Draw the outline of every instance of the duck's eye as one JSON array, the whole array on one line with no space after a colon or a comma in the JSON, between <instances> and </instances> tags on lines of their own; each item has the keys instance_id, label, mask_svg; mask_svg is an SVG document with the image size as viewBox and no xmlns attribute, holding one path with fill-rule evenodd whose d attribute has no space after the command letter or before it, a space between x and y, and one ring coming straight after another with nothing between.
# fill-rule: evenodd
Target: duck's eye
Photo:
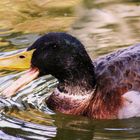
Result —
<instances>
[{"instance_id":1,"label":"duck's eye","mask_svg":"<svg viewBox=\"0 0 140 140\"><path fill-rule=\"evenodd\" d=\"M22 59L26 57L24 55L20 55L20 56L18 57Z\"/></svg>"},{"instance_id":2,"label":"duck's eye","mask_svg":"<svg viewBox=\"0 0 140 140\"><path fill-rule=\"evenodd\" d=\"M48 45L48 42L45 42L44 44L45 46Z\"/></svg>"},{"instance_id":3,"label":"duck's eye","mask_svg":"<svg viewBox=\"0 0 140 140\"><path fill-rule=\"evenodd\" d=\"M54 45L53 48L56 48L57 46L58 45Z\"/></svg>"}]
</instances>

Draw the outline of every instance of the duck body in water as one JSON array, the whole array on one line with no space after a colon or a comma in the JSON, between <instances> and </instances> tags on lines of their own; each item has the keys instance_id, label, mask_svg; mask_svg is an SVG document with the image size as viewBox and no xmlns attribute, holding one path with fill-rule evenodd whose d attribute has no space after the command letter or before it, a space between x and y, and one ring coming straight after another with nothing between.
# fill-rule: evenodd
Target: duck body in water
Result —
<instances>
[{"instance_id":1,"label":"duck body in water","mask_svg":"<svg viewBox=\"0 0 140 140\"><path fill-rule=\"evenodd\" d=\"M140 99L140 44L123 49L107 55L97 59L92 62L83 45L74 37L65 33L48 33L40 38L32 45L27 49L27 53L32 52L30 73L29 71L27 76L32 75L32 79L24 82L13 88L13 85L4 93L7 97L13 95L18 90L20 86L24 85L39 76L50 74L57 78L59 82L57 87L46 102L49 108L67 114L80 115L87 116L91 118L102 119L110 119L135 117L140 116L140 104L138 99ZM23 57L21 57L22 61L27 58L26 55ZM6 59L0 59L0 66L2 61ZM14 57L20 56L20 54L16 54ZM11 88L15 90L10 93ZM25 77L23 75L22 82ZM8 58L11 59L11 57Z\"/></svg>"}]
</instances>

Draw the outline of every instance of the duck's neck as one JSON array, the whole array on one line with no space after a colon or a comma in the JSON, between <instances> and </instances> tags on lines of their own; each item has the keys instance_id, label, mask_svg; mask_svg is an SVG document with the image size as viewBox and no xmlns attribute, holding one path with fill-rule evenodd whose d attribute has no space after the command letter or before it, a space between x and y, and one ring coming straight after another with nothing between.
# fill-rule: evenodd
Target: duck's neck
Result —
<instances>
[{"instance_id":1,"label":"duck's neck","mask_svg":"<svg viewBox=\"0 0 140 140\"><path fill-rule=\"evenodd\" d=\"M85 110L92 95L94 91L95 81L94 77L93 79L94 72L91 74L87 72L83 71L80 75L80 71L76 76L76 77L71 76L70 79L60 80L60 82L58 85L58 86L54 92L50 97L47 102L47 103L50 108L66 114L73 114L82 115L84 110Z\"/></svg>"},{"instance_id":2,"label":"duck's neck","mask_svg":"<svg viewBox=\"0 0 140 140\"><path fill-rule=\"evenodd\" d=\"M103 91L101 87L98 87L98 79L95 78L94 71L91 73L88 71L82 71L82 73L78 72L77 76L75 72L75 74L68 77L64 80L59 80L59 83L57 88L56 89L47 101L48 106L52 109L66 114L81 115L82 115L94 118L103 119L109 119L116 118L117 116L118 111L122 105L123 102L121 98L121 94L120 91L117 91L109 92ZM122 92L124 93L124 91L121 91ZM97 84L96 81L96 79L97 80Z\"/></svg>"},{"instance_id":3,"label":"duck's neck","mask_svg":"<svg viewBox=\"0 0 140 140\"><path fill-rule=\"evenodd\" d=\"M71 63L71 60L64 60L66 61L61 67L57 67L57 69L53 69L51 72L52 75L57 78L60 84L60 85L76 87L77 86L88 88L93 88L96 82L95 77L94 66L90 58L87 54L82 52L81 56L78 55L77 59L75 58Z\"/></svg>"},{"instance_id":4,"label":"duck's neck","mask_svg":"<svg viewBox=\"0 0 140 140\"><path fill-rule=\"evenodd\" d=\"M59 80L59 83L58 88L61 92L65 92L66 94L69 93L67 94L80 95L78 94L84 95L78 92L83 91L85 91L85 93L91 90L93 90L94 86L95 86L96 82L94 74L94 71L92 74L86 73L84 71L81 73L77 73L77 76L76 74L74 75L69 76L71 77L67 77L67 79L63 80ZM73 91L75 90L79 90L77 92Z\"/></svg>"}]
</instances>

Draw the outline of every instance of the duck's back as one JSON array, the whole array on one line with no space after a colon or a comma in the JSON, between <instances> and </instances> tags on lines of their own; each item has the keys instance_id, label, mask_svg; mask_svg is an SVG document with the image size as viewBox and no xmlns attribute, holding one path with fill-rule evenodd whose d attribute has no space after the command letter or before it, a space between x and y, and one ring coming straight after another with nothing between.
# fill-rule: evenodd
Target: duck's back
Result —
<instances>
[{"instance_id":1,"label":"duck's back","mask_svg":"<svg viewBox=\"0 0 140 140\"><path fill-rule=\"evenodd\" d=\"M124 87L129 90L139 90L140 92L140 44L137 44L137 45L126 48L110 54L104 57L95 60L95 72L97 76L97 81L99 85L104 85L104 86L109 84L111 86L112 84L112 87Z\"/></svg>"},{"instance_id":2,"label":"duck's back","mask_svg":"<svg viewBox=\"0 0 140 140\"><path fill-rule=\"evenodd\" d=\"M95 69L96 81L97 83L95 92L93 96L93 101L95 105L93 110L98 110L91 113L97 114L96 118L111 118L117 115L119 115L116 117L124 118L122 117L126 118L127 117L126 113L126 109L130 111L128 105L130 102L129 106L131 106L131 108L135 108L137 111L135 103L136 102L137 104L138 100L137 99L138 97L140 102L140 44L137 44L137 45L126 48L110 54L104 57L99 58L94 61ZM140 114L140 110L139 108L138 112L134 111L131 111L129 116L139 116ZM131 96L132 94L131 101L129 97L129 96L131 92ZM100 114L99 116L97 115Z\"/></svg>"}]
</instances>

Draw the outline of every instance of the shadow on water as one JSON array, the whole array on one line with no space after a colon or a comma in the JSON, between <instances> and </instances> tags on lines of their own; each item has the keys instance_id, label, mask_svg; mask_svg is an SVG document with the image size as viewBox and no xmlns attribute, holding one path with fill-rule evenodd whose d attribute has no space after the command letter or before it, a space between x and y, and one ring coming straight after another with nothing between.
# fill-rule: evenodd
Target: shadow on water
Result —
<instances>
[{"instance_id":1,"label":"shadow on water","mask_svg":"<svg viewBox=\"0 0 140 140\"><path fill-rule=\"evenodd\" d=\"M69 32L81 40L92 58L96 58L97 57L127 46L140 42L140 17L140 4L139 0L71 0L64 1L56 0L33 0L29 1L25 0L20 1L16 0L11 1L7 0L1 0L0 5L0 57L17 53L24 49L31 44L44 33L52 31L60 31ZM66 115L54 112L47 107L45 101L52 92L58 83L56 79L49 75L37 79L19 91L19 94L10 99L6 99L0 98L0 139L13 140L17 139L18 140L30 139L37 140L51 139L60 140L89 140L93 139L97 140L110 139L119 140L117 139L135 140L140 138L140 118L135 118L123 120L93 120L79 116ZM24 72L0 70L0 92L7 87Z\"/></svg>"}]
</instances>

